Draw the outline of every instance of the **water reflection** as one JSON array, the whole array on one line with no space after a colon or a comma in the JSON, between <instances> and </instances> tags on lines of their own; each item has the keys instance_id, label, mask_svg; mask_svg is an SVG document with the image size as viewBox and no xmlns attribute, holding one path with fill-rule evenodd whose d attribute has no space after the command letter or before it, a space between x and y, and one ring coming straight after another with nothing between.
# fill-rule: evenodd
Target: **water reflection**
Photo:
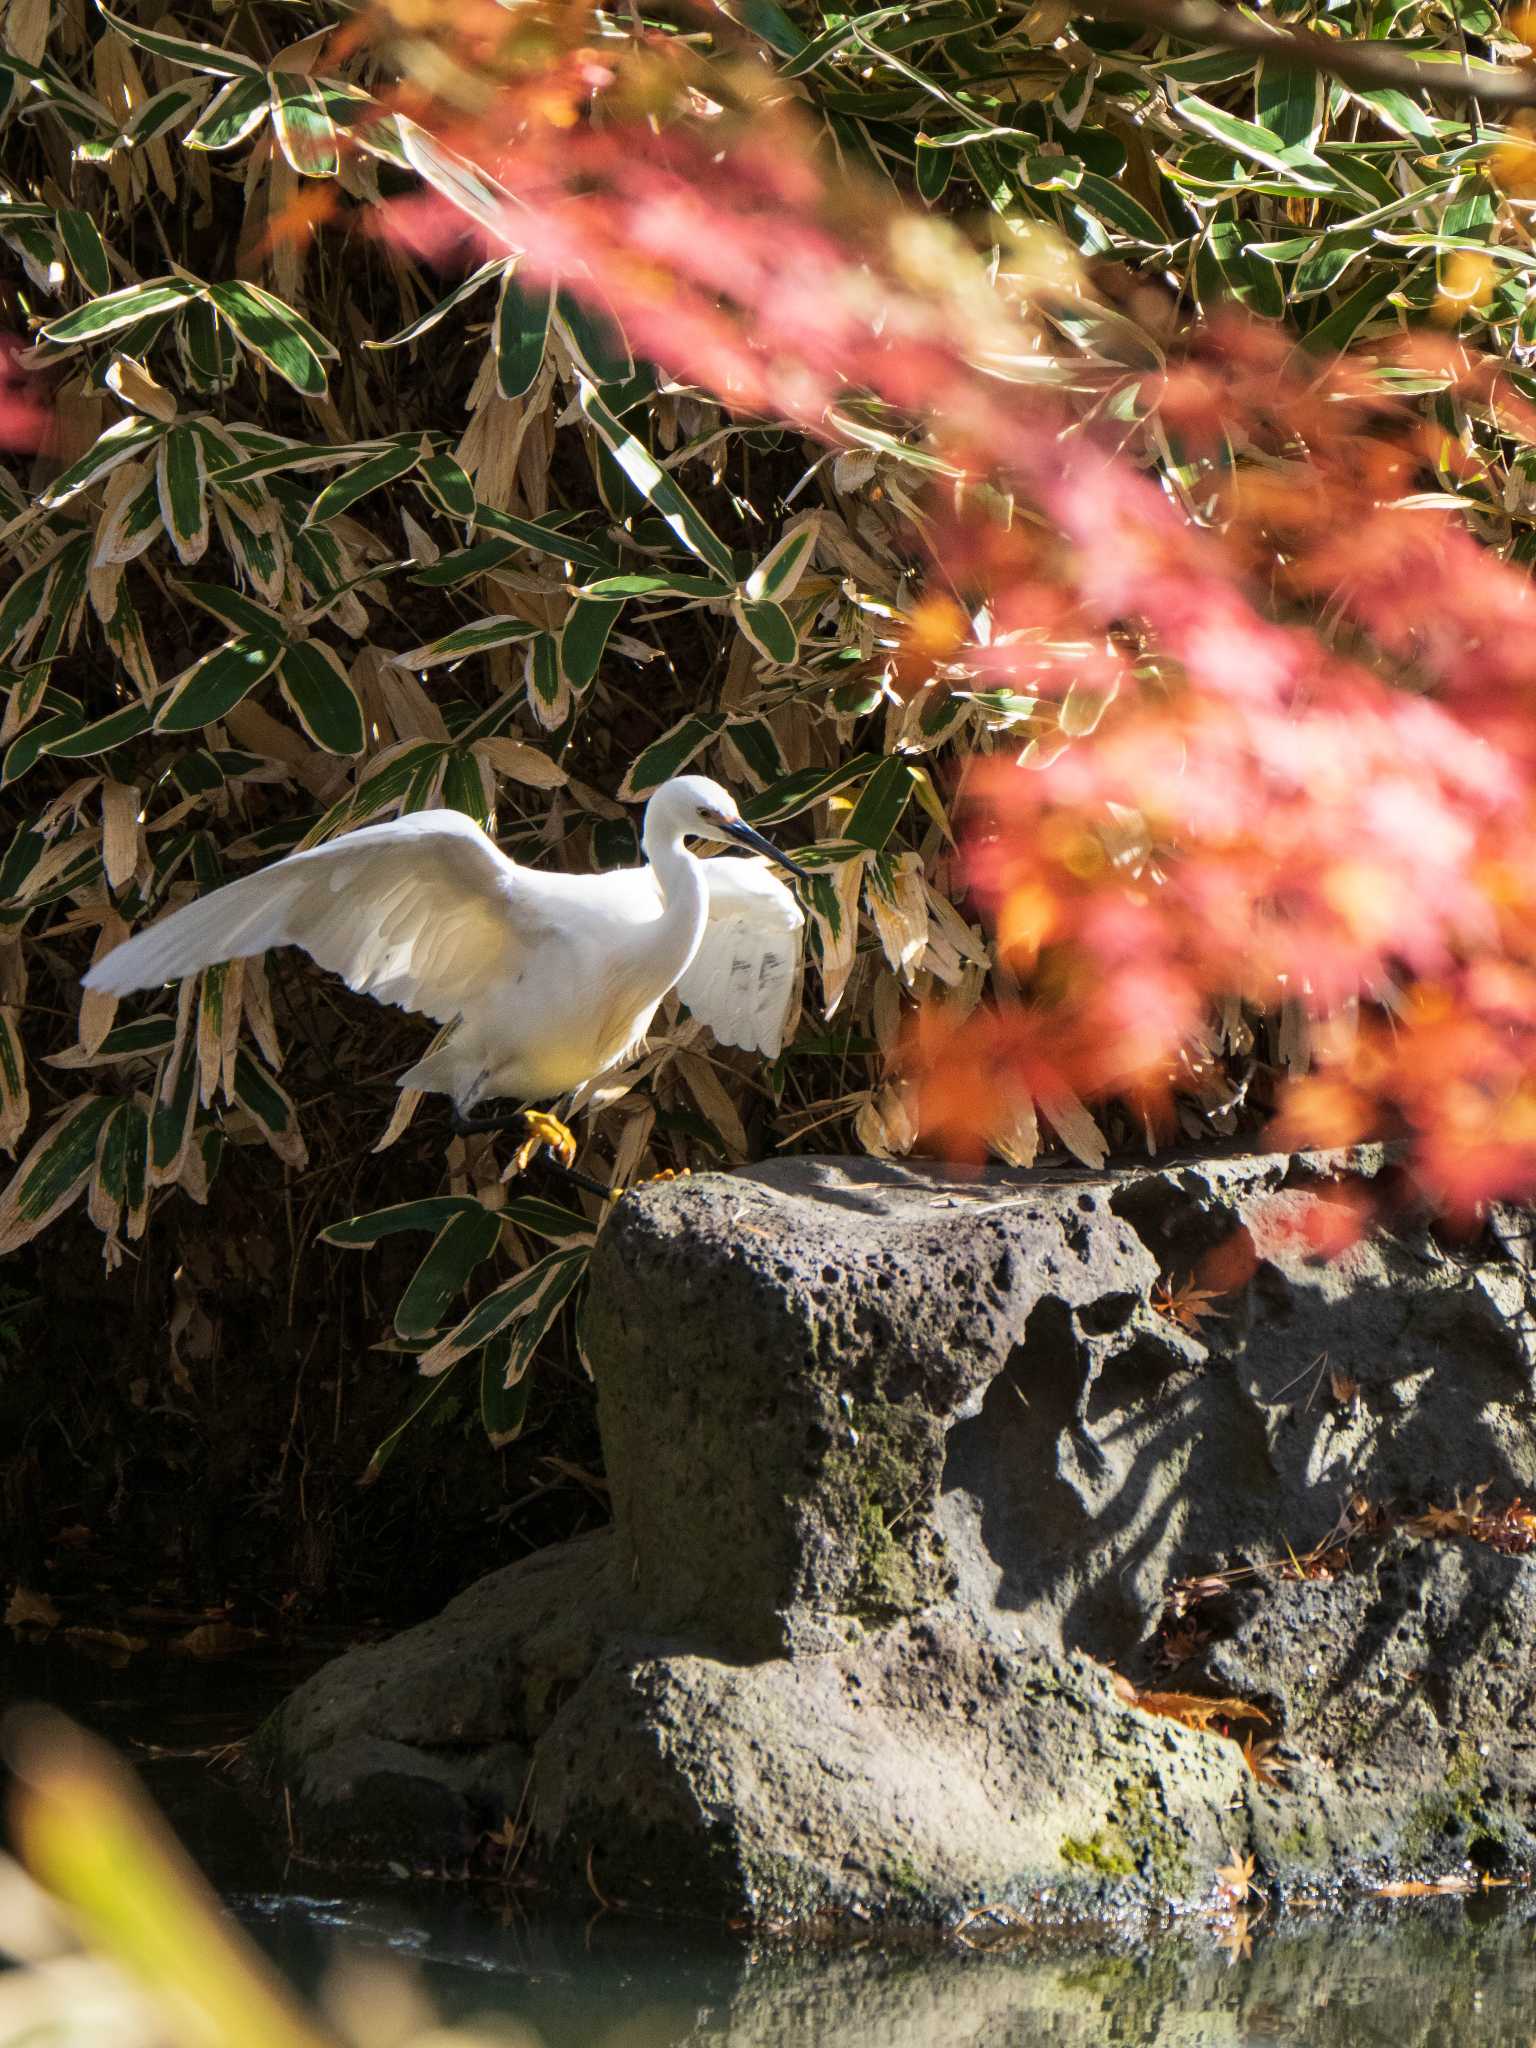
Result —
<instances>
[{"instance_id":1,"label":"water reflection","mask_svg":"<svg viewBox=\"0 0 1536 2048\"><path fill-rule=\"evenodd\" d=\"M194 1673L145 1661L113 1673L62 1656L24 1656L0 1642L0 1698L47 1697L109 1734L139 1764L152 1792L234 1911L298 1986L313 1993L345 1953L406 1967L445 2019L493 2021L519 2048L682 2048L704 2043L746 2048L1122 2048L1237 2048L1286 2040L1329 2048L1525 2048L1536 2042L1536 1895L1519 1891L1376 1904L1349 1920L1292 1914L1254 1927L1251 1954L1224 1950L1217 1926L1191 1919L1149 1941L1125 1935L1094 1945L1019 1944L970 1952L952 1944L806 1946L746 1941L723 1930L600 1912L588 1920L533 1916L494 1892L338 1885L295 1863L198 1752L246 1732L295 1673L288 1665L223 1665Z\"/></svg>"}]
</instances>

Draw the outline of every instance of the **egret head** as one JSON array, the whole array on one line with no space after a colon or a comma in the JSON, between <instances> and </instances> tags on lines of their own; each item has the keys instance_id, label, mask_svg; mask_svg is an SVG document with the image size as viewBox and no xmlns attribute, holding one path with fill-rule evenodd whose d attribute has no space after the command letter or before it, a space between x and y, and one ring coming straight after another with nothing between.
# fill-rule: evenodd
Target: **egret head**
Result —
<instances>
[{"instance_id":1,"label":"egret head","mask_svg":"<svg viewBox=\"0 0 1536 2048\"><path fill-rule=\"evenodd\" d=\"M764 856L804 881L811 879L805 869L786 856L743 820L735 797L719 783L701 775L682 775L671 779L656 790L647 806L647 834L654 828L677 838L696 837L740 845Z\"/></svg>"}]
</instances>

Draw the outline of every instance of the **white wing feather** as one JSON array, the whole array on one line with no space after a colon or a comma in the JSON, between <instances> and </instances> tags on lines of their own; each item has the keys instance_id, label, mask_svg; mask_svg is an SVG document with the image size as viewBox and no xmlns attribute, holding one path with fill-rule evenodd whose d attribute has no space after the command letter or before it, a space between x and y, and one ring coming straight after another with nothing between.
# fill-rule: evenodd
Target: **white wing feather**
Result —
<instances>
[{"instance_id":1,"label":"white wing feather","mask_svg":"<svg viewBox=\"0 0 1536 2048\"><path fill-rule=\"evenodd\" d=\"M278 862L179 909L114 950L85 976L85 987L120 995L282 944L296 944L358 991L449 1023L544 924L518 869L474 822L455 810L435 810L378 825Z\"/></svg>"},{"instance_id":2,"label":"white wing feather","mask_svg":"<svg viewBox=\"0 0 1536 2048\"><path fill-rule=\"evenodd\" d=\"M676 988L691 1012L711 1029L719 1042L776 1057L781 1050L800 997L804 916L791 890L779 880L764 857L726 856L702 863L709 891L709 918L698 950Z\"/></svg>"}]
</instances>

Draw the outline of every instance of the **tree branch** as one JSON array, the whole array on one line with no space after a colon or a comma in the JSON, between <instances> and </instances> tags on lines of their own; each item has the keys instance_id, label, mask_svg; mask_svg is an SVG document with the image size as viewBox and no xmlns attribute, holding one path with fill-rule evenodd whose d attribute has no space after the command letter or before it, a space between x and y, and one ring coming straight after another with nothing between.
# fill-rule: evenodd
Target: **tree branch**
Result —
<instances>
[{"instance_id":1,"label":"tree branch","mask_svg":"<svg viewBox=\"0 0 1536 2048\"><path fill-rule=\"evenodd\" d=\"M1092 18L1113 19L1156 27L1191 43L1246 51L1322 73L1366 89L1390 88L1470 101L1484 108L1536 107L1536 71L1524 68L1481 67L1454 61L1443 63L1421 59L1392 43L1326 36L1313 30L1271 27L1216 0L1078 0L1078 10Z\"/></svg>"}]
</instances>

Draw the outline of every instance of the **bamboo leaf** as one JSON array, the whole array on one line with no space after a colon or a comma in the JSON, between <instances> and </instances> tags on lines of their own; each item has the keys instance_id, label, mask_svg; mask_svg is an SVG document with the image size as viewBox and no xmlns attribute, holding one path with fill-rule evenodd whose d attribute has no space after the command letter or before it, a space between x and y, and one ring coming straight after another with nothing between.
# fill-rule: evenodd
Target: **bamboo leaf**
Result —
<instances>
[{"instance_id":1,"label":"bamboo leaf","mask_svg":"<svg viewBox=\"0 0 1536 2048\"><path fill-rule=\"evenodd\" d=\"M283 301L246 281L230 281L208 285L208 297L242 343L301 393L315 397L325 396L327 382L324 363L337 355L334 347Z\"/></svg>"},{"instance_id":2,"label":"bamboo leaf","mask_svg":"<svg viewBox=\"0 0 1536 2048\"><path fill-rule=\"evenodd\" d=\"M574 603L562 627L559 642L560 666L573 688L585 688L596 675L611 631L623 608L623 600L588 600Z\"/></svg>"},{"instance_id":3,"label":"bamboo leaf","mask_svg":"<svg viewBox=\"0 0 1536 2048\"><path fill-rule=\"evenodd\" d=\"M132 415L116 422L99 436L90 450L62 472L42 493L40 503L51 508L62 505L79 492L102 480L120 465L154 444L166 430L163 423L155 419Z\"/></svg>"},{"instance_id":4,"label":"bamboo leaf","mask_svg":"<svg viewBox=\"0 0 1536 2048\"><path fill-rule=\"evenodd\" d=\"M532 386L542 366L551 318L552 295L548 287L522 286L510 266L505 271L495 313L494 329L498 390L505 399L521 398Z\"/></svg>"},{"instance_id":5,"label":"bamboo leaf","mask_svg":"<svg viewBox=\"0 0 1536 2048\"><path fill-rule=\"evenodd\" d=\"M306 518L307 526L321 525L337 517L371 492L393 481L416 466L419 452L414 444L394 444L382 448L336 478L320 494Z\"/></svg>"},{"instance_id":6,"label":"bamboo leaf","mask_svg":"<svg viewBox=\"0 0 1536 2048\"><path fill-rule=\"evenodd\" d=\"M313 78L303 74L275 69L271 75L271 99L274 127L281 150L295 172L309 178L331 178L337 174L339 163L336 130L322 89Z\"/></svg>"},{"instance_id":7,"label":"bamboo leaf","mask_svg":"<svg viewBox=\"0 0 1536 2048\"><path fill-rule=\"evenodd\" d=\"M240 54L197 41L146 28L118 16L97 0L99 10L104 19L131 44L154 55L213 75L231 78L265 78L263 68L253 60Z\"/></svg>"},{"instance_id":8,"label":"bamboo leaf","mask_svg":"<svg viewBox=\"0 0 1536 2048\"><path fill-rule=\"evenodd\" d=\"M421 671L445 661L454 660L529 639L538 631L527 622L513 617L501 615L486 617L454 630L437 640L398 655L392 655L388 658L399 666Z\"/></svg>"},{"instance_id":9,"label":"bamboo leaf","mask_svg":"<svg viewBox=\"0 0 1536 2048\"><path fill-rule=\"evenodd\" d=\"M0 1257L10 1254L44 1230L82 1190L94 1169L98 1134L114 1106L113 1098L86 1096L71 1103L34 1144L0 1198Z\"/></svg>"},{"instance_id":10,"label":"bamboo leaf","mask_svg":"<svg viewBox=\"0 0 1536 2048\"><path fill-rule=\"evenodd\" d=\"M242 637L230 641L199 660L173 683L153 722L159 731L178 732L197 730L227 715L271 672L285 651L285 643L275 638Z\"/></svg>"},{"instance_id":11,"label":"bamboo leaf","mask_svg":"<svg viewBox=\"0 0 1536 2048\"><path fill-rule=\"evenodd\" d=\"M457 1326L420 1358L420 1371L427 1376L439 1374L513 1323L545 1311L544 1320L537 1327L539 1335L585 1272L590 1255L590 1241L554 1250L479 1302Z\"/></svg>"},{"instance_id":12,"label":"bamboo leaf","mask_svg":"<svg viewBox=\"0 0 1536 2048\"><path fill-rule=\"evenodd\" d=\"M580 389L580 407L604 441L626 478L654 507L684 545L719 575L735 583L734 559L670 475L663 471L637 437L628 431L602 401L593 385L584 382Z\"/></svg>"},{"instance_id":13,"label":"bamboo leaf","mask_svg":"<svg viewBox=\"0 0 1536 2048\"><path fill-rule=\"evenodd\" d=\"M476 1268L495 1251L502 1231L498 1213L476 1205L473 1211L459 1212L442 1226L400 1298L395 1311L394 1327L401 1337L425 1337L438 1328L450 1303L462 1292Z\"/></svg>"},{"instance_id":14,"label":"bamboo leaf","mask_svg":"<svg viewBox=\"0 0 1536 2048\"><path fill-rule=\"evenodd\" d=\"M332 754L354 756L362 753L366 743L363 710L343 663L331 647L313 639L295 643L284 650L277 664L280 690L314 743Z\"/></svg>"},{"instance_id":15,"label":"bamboo leaf","mask_svg":"<svg viewBox=\"0 0 1536 2048\"><path fill-rule=\"evenodd\" d=\"M182 562L190 565L201 558L208 544L210 525L206 485L207 475L203 439L192 426L173 423L166 431L157 450L156 493L165 527Z\"/></svg>"},{"instance_id":16,"label":"bamboo leaf","mask_svg":"<svg viewBox=\"0 0 1536 2048\"><path fill-rule=\"evenodd\" d=\"M685 768L719 733L726 722L724 714L703 714L693 713L680 720L641 752L624 778L618 793L621 801L638 801Z\"/></svg>"},{"instance_id":17,"label":"bamboo leaf","mask_svg":"<svg viewBox=\"0 0 1536 2048\"><path fill-rule=\"evenodd\" d=\"M440 1232L446 1224L471 1212L486 1213L480 1203L467 1195L424 1198L393 1205L326 1226L318 1233L323 1241L342 1248L369 1248L388 1236L415 1231Z\"/></svg>"},{"instance_id":18,"label":"bamboo leaf","mask_svg":"<svg viewBox=\"0 0 1536 2048\"><path fill-rule=\"evenodd\" d=\"M94 299L90 303L43 326L43 339L58 345L74 345L99 340L150 317L179 309L197 297L201 288L182 278L167 277L129 286Z\"/></svg>"}]
</instances>

